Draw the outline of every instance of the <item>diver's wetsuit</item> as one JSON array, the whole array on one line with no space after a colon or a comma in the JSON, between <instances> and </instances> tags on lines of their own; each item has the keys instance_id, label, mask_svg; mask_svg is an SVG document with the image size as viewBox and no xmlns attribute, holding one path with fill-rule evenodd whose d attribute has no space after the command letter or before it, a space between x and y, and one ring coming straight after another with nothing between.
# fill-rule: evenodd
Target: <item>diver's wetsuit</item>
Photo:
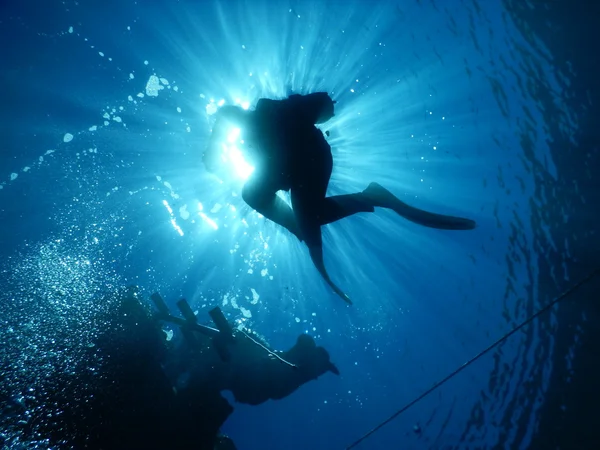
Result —
<instances>
[{"instance_id":1,"label":"diver's wetsuit","mask_svg":"<svg viewBox=\"0 0 600 450\"><path fill-rule=\"evenodd\" d=\"M253 160L255 170L244 187L244 199L253 207L260 207L262 202L273 201L277 190L290 190L293 213L298 228L285 226L305 241L308 247L321 247L322 243L320 227L359 212L371 212L375 209L362 197L362 193L325 197L333 166L331 148L320 130L312 123L302 120L302 116L295 116L294 111L282 108L278 111L272 100L261 99L258 103L254 114L250 141L260 148Z\"/></svg>"}]
</instances>

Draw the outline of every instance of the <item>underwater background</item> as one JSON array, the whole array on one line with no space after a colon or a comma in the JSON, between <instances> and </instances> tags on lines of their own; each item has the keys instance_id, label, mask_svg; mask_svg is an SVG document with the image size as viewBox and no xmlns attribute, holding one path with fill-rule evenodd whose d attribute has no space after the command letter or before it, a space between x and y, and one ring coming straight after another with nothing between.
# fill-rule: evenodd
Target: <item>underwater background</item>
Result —
<instances>
[{"instance_id":1,"label":"underwater background","mask_svg":"<svg viewBox=\"0 0 600 450\"><path fill-rule=\"evenodd\" d=\"M0 406L0 444L7 448L49 448L46 436L22 433L31 417L56 414L41 394L58 374L89 370L81 351L102 329L97 317L111 311L107 295L122 286L137 285L145 299L155 290L171 302L185 297L203 321L211 307L219 305L230 321L257 331L276 349L290 348L300 333L308 333L329 352L341 375L326 374L284 399L253 406L238 404L223 428L240 449L344 449L585 277L585 284L355 447L364 449L489 448L598 448L598 334L600 277L591 274L600 266L598 225L599 182L597 57L593 49L600 8L592 3L460 0L348 1L21 1L0 3ZM380 182L406 202L441 213L469 217L479 224L475 231L453 232L422 228L385 211L349 218L324 228L325 257L331 274L355 302L350 309L328 289L312 266L304 246L245 206L239 194L244 175L232 166L230 179L219 181L207 174L200 161L210 130L210 114L222 102L254 105L258 98L327 90L336 101L336 117L325 125L335 159L330 194L362 190L371 180Z\"/></svg>"}]
</instances>

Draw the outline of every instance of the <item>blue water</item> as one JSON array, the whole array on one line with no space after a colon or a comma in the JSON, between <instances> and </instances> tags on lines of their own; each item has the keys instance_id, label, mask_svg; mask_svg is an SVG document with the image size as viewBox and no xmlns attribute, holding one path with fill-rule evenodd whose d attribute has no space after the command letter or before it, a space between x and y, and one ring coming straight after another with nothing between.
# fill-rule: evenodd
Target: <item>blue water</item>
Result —
<instances>
[{"instance_id":1,"label":"blue water","mask_svg":"<svg viewBox=\"0 0 600 450\"><path fill-rule=\"evenodd\" d=\"M0 183L3 271L4 333L20 334L10 353L14 371L3 380L16 393L32 388L59 367L47 354L53 331L68 322L83 338L94 329L85 325L100 308L97 293L108 286L137 284L145 296L157 290L170 302L185 297L202 318L211 306L219 305L231 320L256 330L276 348L289 348L300 333L308 333L329 351L342 376L328 374L302 387L288 398L256 406L237 405L223 429L241 449L343 449L547 302L538 293L540 242L548 226L541 211L548 200L535 189L536 176L556 177L544 109L536 96L541 85L557 105L563 104L568 77L554 68L543 44L520 34L500 1L412 2L319 1L143 2L113 0L100 2L25 2L1 6L2 76ZM430 230L407 222L387 211L355 216L324 228L325 256L331 275L355 301L350 309L321 281L304 247L284 231L248 210L238 193L243 180L232 171L230 179L218 180L205 172L200 159L210 130L207 113L212 101L255 103L258 98L326 90L338 101L336 117L324 126L330 132L335 164L330 194L360 190L376 180L410 204L437 212L473 218L479 226L472 232ZM357 448L526 448L535 428L515 424L535 423L552 368L552 326L556 319L552 312L507 341L365 441ZM577 114L565 107L553 123L566 137L577 131ZM26 318L7 306L18 298L43 306L40 313ZM564 265L553 263L551 276L564 281L570 278ZM74 358L76 339L61 354Z\"/></svg>"}]
</instances>

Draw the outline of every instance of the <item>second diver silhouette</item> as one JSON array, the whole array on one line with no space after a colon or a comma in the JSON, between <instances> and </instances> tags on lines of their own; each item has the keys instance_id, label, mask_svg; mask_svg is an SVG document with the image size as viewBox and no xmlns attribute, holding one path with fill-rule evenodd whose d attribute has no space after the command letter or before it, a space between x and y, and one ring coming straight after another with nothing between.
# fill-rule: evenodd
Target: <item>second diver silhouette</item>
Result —
<instances>
[{"instance_id":1,"label":"second diver silhouette","mask_svg":"<svg viewBox=\"0 0 600 450\"><path fill-rule=\"evenodd\" d=\"M327 197L326 193L333 166L331 149L323 134L315 125L326 122L334 116L334 101L324 91L304 95L295 94L283 100L260 98L254 110L246 110L237 106L223 106L218 110L208 146L203 156L203 161L208 171L215 171L220 157L222 145L233 126L239 128L245 145L244 158L255 167L242 189L242 198L252 208L263 216L287 229L307 245L312 261L325 281L347 303L352 304L351 300L330 278L324 264L321 231L322 226L361 212L374 212L375 207L389 208L409 221L428 227L451 230L470 230L477 226L473 220L428 212L406 204L378 183L372 181L363 192ZM275 194L280 190L290 191L291 207Z\"/></svg>"}]
</instances>

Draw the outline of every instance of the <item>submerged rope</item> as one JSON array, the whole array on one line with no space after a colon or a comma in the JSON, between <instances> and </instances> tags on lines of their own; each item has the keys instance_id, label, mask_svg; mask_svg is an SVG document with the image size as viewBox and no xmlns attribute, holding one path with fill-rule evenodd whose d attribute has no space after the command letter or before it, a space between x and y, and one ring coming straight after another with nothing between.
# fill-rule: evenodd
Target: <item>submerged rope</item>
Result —
<instances>
[{"instance_id":1,"label":"submerged rope","mask_svg":"<svg viewBox=\"0 0 600 450\"><path fill-rule=\"evenodd\" d=\"M348 446L346 450L352 449L393 420L408 409L455 376L467 367L518 331L538 317L550 309L559 302L571 294L584 284L591 280L600 274L600 269L595 269L591 273L561 294L547 305L535 313L530 316L524 321L508 332L462 365L457 368L448 375L418 396L368 432Z\"/></svg>"},{"instance_id":2,"label":"submerged rope","mask_svg":"<svg viewBox=\"0 0 600 450\"><path fill-rule=\"evenodd\" d=\"M274 352L250 336L249 334L242 330L238 330L244 336L255 344L263 349L271 356L277 359L284 364L294 369L298 369L298 366L284 359Z\"/></svg>"}]
</instances>

